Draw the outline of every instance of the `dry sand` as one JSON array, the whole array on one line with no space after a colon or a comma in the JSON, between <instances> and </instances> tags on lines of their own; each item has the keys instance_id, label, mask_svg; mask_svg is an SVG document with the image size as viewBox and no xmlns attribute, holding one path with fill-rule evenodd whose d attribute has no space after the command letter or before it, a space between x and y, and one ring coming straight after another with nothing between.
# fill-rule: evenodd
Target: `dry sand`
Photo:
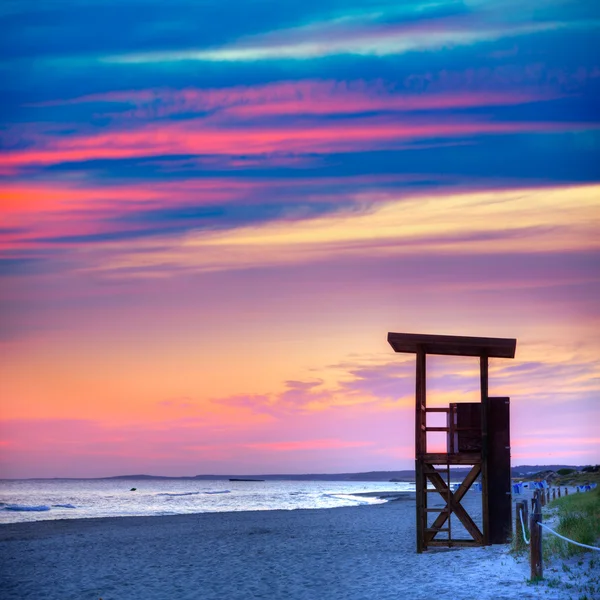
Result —
<instances>
[{"instance_id":1,"label":"dry sand","mask_svg":"<svg viewBox=\"0 0 600 600\"><path fill-rule=\"evenodd\" d=\"M0 526L0 594L3 599L68 600L164 599L245 600L256 598L301 600L444 599L490 599L581 598L581 594L558 587L528 585L529 566L526 559L517 561L508 554L508 546L433 550L419 555L415 553L414 496L385 504L334 509L229 513L152 517L135 517L50 521Z\"/></svg>"}]
</instances>

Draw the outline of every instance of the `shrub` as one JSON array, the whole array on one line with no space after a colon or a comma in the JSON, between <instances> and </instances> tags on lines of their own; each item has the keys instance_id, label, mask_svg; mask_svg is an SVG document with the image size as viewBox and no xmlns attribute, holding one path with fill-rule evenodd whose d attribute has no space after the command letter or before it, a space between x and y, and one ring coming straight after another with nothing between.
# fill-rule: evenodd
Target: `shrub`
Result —
<instances>
[{"instance_id":1,"label":"shrub","mask_svg":"<svg viewBox=\"0 0 600 600\"><path fill-rule=\"evenodd\" d=\"M562 469L558 469L557 472L560 475L568 475L575 472L575 469L565 468L560 468Z\"/></svg>"}]
</instances>

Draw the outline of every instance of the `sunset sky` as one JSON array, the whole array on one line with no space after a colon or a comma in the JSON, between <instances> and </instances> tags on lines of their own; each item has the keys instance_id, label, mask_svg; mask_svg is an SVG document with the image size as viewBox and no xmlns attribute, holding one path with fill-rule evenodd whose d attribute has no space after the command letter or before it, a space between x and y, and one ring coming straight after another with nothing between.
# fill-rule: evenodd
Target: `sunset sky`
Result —
<instances>
[{"instance_id":1,"label":"sunset sky","mask_svg":"<svg viewBox=\"0 0 600 600\"><path fill-rule=\"evenodd\" d=\"M600 3L586 0L230 0L4 0L0 6L0 353L0 477L90 477L137 473L169 475L334 472L405 469L414 467L414 356L395 354L386 341L388 331L518 338L516 358L491 360L490 394L511 396L512 464L596 464L600 457ZM428 384L432 403L478 399L478 360L429 358Z\"/></svg>"}]
</instances>

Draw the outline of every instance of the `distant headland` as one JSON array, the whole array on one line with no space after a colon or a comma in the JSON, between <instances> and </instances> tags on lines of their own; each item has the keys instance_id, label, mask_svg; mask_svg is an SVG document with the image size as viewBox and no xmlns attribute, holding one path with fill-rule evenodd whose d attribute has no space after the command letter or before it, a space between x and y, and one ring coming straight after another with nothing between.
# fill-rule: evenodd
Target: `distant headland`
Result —
<instances>
[{"instance_id":1,"label":"distant headland","mask_svg":"<svg viewBox=\"0 0 600 600\"><path fill-rule=\"evenodd\" d=\"M46 478L49 479L88 479L111 480L119 479L126 480L204 480L239 481L336 481L375 482L414 482L415 476L414 470L400 470L396 471L374 471L350 473L341 473L269 474L203 474L187 476L171 476L140 474L132 474L90 478ZM585 466L565 465L522 465L512 467L511 472L513 478L530 478L543 473L556 472L560 469L571 469L578 471L586 468ZM458 468L451 470L457 477L468 474L469 469ZM29 478L33 479L44 479L42 478Z\"/></svg>"}]
</instances>

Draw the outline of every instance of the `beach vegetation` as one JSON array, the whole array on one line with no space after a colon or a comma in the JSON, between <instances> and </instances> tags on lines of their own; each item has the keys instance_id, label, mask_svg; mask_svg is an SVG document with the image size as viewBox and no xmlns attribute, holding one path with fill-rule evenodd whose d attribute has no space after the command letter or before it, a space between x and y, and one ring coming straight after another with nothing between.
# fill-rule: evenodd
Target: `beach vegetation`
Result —
<instances>
[{"instance_id":1,"label":"beach vegetation","mask_svg":"<svg viewBox=\"0 0 600 600\"><path fill-rule=\"evenodd\" d=\"M574 471L565 475L560 474L557 472L557 476L551 485L560 486L572 486L596 483L600 484L600 470L598 470L594 467L590 467L591 470Z\"/></svg>"},{"instance_id":2,"label":"beach vegetation","mask_svg":"<svg viewBox=\"0 0 600 600\"><path fill-rule=\"evenodd\" d=\"M588 545L597 545L597 541L600 537L600 487L589 492L574 494L554 500L549 503L548 508L555 509L559 520L557 526L553 527L559 534L577 542ZM555 536L549 534L544 536L544 554L548 556L559 555L565 557L573 556L585 552L586 549L567 542Z\"/></svg>"},{"instance_id":3,"label":"beach vegetation","mask_svg":"<svg viewBox=\"0 0 600 600\"><path fill-rule=\"evenodd\" d=\"M590 464L590 466L586 466L581 469L581 471L587 473L596 472L600 471L600 465L591 466Z\"/></svg>"},{"instance_id":4,"label":"beach vegetation","mask_svg":"<svg viewBox=\"0 0 600 600\"><path fill-rule=\"evenodd\" d=\"M562 468L555 471L560 475L567 475L575 472L575 469L567 468Z\"/></svg>"}]
</instances>

